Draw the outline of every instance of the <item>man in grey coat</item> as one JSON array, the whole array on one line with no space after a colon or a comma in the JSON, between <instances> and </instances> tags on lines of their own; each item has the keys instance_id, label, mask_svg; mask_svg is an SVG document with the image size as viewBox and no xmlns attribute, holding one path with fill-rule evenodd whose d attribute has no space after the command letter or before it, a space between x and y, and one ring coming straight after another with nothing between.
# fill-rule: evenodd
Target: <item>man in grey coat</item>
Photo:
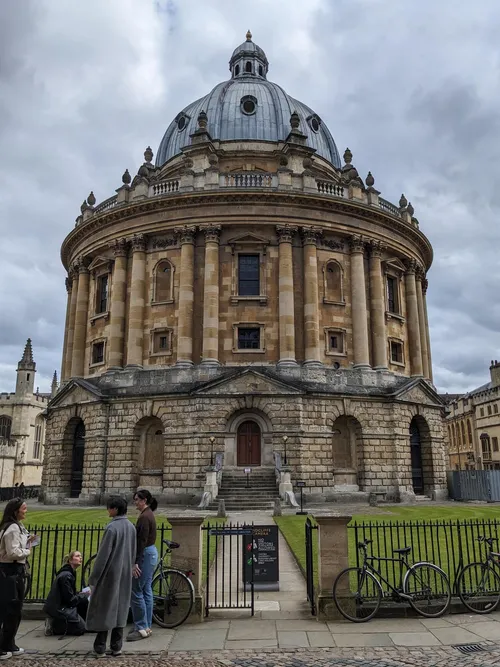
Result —
<instances>
[{"instance_id":1,"label":"man in grey coat","mask_svg":"<svg viewBox=\"0 0 500 667\"><path fill-rule=\"evenodd\" d=\"M132 571L136 555L136 531L134 525L126 518L127 506L126 500L120 497L111 497L107 504L108 513L112 520L105 529L89 580L91 594L86 622L87 630L97 632L94 644L94 651L97 658L105 656L108 631L111 631L110 649L113 656L121 655L123 630L126 625L130 604L132 581Z\"/></svg>"}]
</instances>

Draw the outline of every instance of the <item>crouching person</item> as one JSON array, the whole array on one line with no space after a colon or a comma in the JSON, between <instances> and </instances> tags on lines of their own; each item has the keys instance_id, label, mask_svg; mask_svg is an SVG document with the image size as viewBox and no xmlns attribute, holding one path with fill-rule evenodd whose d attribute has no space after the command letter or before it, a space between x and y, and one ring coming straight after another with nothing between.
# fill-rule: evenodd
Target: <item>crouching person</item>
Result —
<instances>
[{"instance_id":1,"label":"crouching person","mask_svg":"<svg viewBox=\"0 0 500 667\"><path fill-rule=\"evenodd\" d=\"M57 574L44 606L44 611L47 615L45 627L45 635L82 635L85 631L85 620L81 617L86 615L89 592L76 593L76 570L82 565L82 554L78 551L72 551L64 560L64 564Z\"/></svg>"}]
</instances>

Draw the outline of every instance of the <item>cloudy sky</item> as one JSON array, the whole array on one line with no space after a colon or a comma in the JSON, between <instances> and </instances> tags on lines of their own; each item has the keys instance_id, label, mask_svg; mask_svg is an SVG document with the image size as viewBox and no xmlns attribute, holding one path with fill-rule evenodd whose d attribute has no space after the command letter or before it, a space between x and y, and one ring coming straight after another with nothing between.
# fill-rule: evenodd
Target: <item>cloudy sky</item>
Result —
<instances>
[{"instance_id":1,"label":"cloudy sky","mask_svg":"<svg viewBox=\"0 0 500 667\"><path fill-rule=\"evenodd\" d=\"M434 245L435 261L429 275L428 299L436 386L442 391L463 392L487 381L489 360L500 356L500 266L500 4L493 0L464 3L448 0L253 0L249 3L224 0L0 0L0 391L14 390L15 369L27 336L33 339L40 389L47 391L54 368L59 371L66 301L65 274L58 258L61 241L72 228L82 200L93 190L99 202L115 192L125 168L135 173L148 143L155 151L167 126L179 110L229 76L227 64L233 48L243 41L248 27L270 61L269 78L316 110L330 128L341 153L348 145L361 175L371 169L382 196L397 202L402 191L413 203L422 228Z\"/></svg>"}]
</instances>

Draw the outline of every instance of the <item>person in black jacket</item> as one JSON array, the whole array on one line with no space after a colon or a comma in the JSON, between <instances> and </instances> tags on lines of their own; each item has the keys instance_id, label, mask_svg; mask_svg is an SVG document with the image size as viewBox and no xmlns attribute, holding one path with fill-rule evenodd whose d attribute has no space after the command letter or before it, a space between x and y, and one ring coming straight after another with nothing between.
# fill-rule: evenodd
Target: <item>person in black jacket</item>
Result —
<instances>
[{"instance_id":1,"label":"person in black jacket","mask_svg":"<svg viewBox=\"0 0 500 667\"><path fill-rule=\"evenodd\" d=\"M85 622L79 612L85 614L88 603L89 591L76 593L76 571L82 564L82 554L78 551L72 551L64 560L64 565L58 572L52 586L43 609L47 615L45 627L45 635L82 635L85 631Z\"/></svg>"}]
</instances>

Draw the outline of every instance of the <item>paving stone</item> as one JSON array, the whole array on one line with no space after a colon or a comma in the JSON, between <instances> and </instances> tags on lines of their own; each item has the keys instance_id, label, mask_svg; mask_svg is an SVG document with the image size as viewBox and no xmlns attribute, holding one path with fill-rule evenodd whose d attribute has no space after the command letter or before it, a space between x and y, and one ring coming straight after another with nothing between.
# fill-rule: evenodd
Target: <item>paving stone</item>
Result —
<instances>
[{"instance_id":1,"label":"paving stone","mask_svg":"<svg viewBox=\"0 0 500 667\"><path fill-rule=\"evenodd\" d=\"M429 629L438 628L453 627L449 620L439 617L441 618L421 619L420 622L424 627Z\"/></svg>"},{"instance_id":2,"label":"paving stone","mask_svg":"<svg viewBox=\"0 0 500 667\"><path fill-rule=\"evenodd\" d=\"M396 646L434 646L440 644L439 640L430 632L392 632L388 634Z\"/></svg>"},{"instance_id":3,"label":"paving stone","mask_svg":"<svg viewBox=\"0 0 500 667\"><path fill-rule=\"evenodd\" d=\"M223 649L227 634L227 630L223 629L221 630L191 631L177 632L169 647L169 651L185 651L190 649L195 650L218 649Z\"/></svg>"},{"instance_id":4,"label":"paving stone","mask_svg":"<svg viewBox=\"0 0 500 667\"><path fill-rule=\"evenodd\" d=\"M483 641L483 638L462 626L450 626L446 628L431 628L430 631L443 645L450 645L472 643L477 643ZM477 627L475 623L472 627L472 628Z\"/></svg>"},{"instance_id":5,"label":"paving stone","mask_svg":"<svg viewBox=\"0 0 500 667\"><path fill-rule=\"evenodd\" d=\"M276 639L263 640L265 639L256 640L258 639L245 640L229 640L225 642L225 649L229 650L244 649L251 649L256 650L262 648L277 648L278 644Z\"/></svg>"},{"instance_id":6,"label":"paving stone","mask_svg":"<svg viewBox=\"0 0 500 667\"><path fill-rule=\"evenodd\" d=\"M278 631L295 631L328 632L329 630L326 623L314 620L276 620L276 627Z\"/></svg>"},{"instance_id":7,"label":"paving stone","mask_svg":"<svg viewBox=\"0 0 500 667\"><path fill-rule=\"evenodd\" d=\"M496 640L500 640L500 623L495 621L483 621L479 623L474 623L471 627L471 631L475 634L486 639Z\"/></svg>"},{"instance_id":8,"label":"paving stone","mask_svg":"<svg viewBox=\"0 0 500 667\"><path fill-rule=\"evenodd\" d=\"M259 620L251 622L236 620L235 621L231 621L227 638L228 640L245 639L276 639L276 627L274 622L270 621L265 621Z\"/></svg>"},{"instance_id":9,"label":"paving stone","mask_svg":"<svg viewBox=\"0 0 500 667\"><path fill-rule=\"evenodd\" d=\"M309 647L309 643L308 640L306 631L285 632L278 632L278 643L280 648L299 647Z\"/></svg>"},{"instance_id":10,"label":"paving stone","mask_svg":"<svg viewBox=\"0 0 500 667\"><path fill-rule=\"evenodd\" d=\"M387 633L360 633L358 627L358 634L332 634L335 644L340 647L356 647L379 646L394 646L394 644Z\"/></svg>"},{"instance_id":11,"label":"paving stone","mask_svg":"<svg viewBox=\"0 0 500 667\"><path fill-rule=\"evenodd\" d=\"M475 614L452 614L446 617L446 618L451 624L456 625L466 625L484 622L485 617L483 615Z\"/></svg>"},{"instance_id":12,"label":"paving stone","mask_svg":"<svg viewBox=\"0 0 500 667\"><path fill-rule=\"evenodd\" d=\"M333 633L343 633L356 634L360 632L375 633L379 632L383 633L398 632L421 632L426 630L419 620L415 619L375 619L365 623L353 623L348 621L330 622L327 623L329 630ZM359 630L362 626L363 630Z\"/></svg>"},{"instance_id":13,"label":"paving stone","mask_svg":"<svg viewBox=\"0 0 500 667\"><path fill-rule=\"evenodd\" d=\"M321 632L313 631L311 632L307 632L307 636L310 646L319 648L328 647L335 647L335 642L332 635L328 632Z\"/></svg>"}]
</instances>

